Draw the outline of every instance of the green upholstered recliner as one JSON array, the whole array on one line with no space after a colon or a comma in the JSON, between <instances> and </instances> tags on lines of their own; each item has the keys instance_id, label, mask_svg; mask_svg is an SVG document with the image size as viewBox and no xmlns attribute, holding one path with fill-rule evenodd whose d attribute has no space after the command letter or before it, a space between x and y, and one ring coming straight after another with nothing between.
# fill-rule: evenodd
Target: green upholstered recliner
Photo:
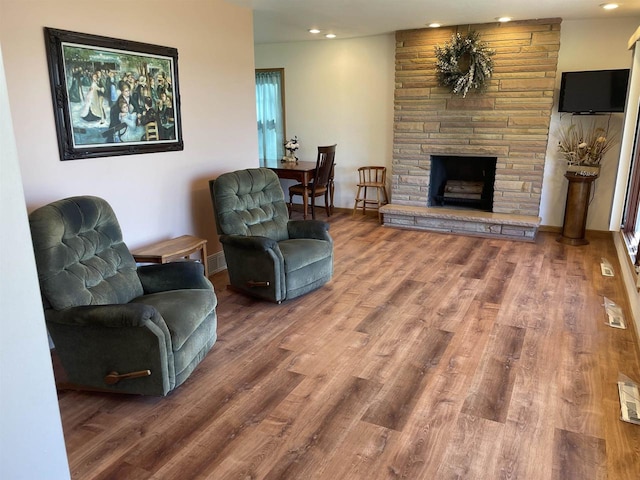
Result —
<instances>
[{"instance_id":1,"label":"green upholstered recliner","mask_svg":"<svg viewBox=\"0 0 640 480\"><path fill-rule=\"evenodd\" d=\"M224 250L231 286L245 293L275 302L279 302L297 297L316 289L330 280L333 273L333 241L328 232L329 226L326 222L313 220L289 220L288 211L279 179L274 172L266 168L257 168L226 173L209 182L219 238Z\"/></svg>"},{"instance_id":2,"label":"green upholstered recliner","mask_svg":"<svg viewBox=\"0 0 640 480\"><path fill-rule=\"evenodd\" d=\"M97 197L79 196L57 201L31 212L29 219L47 327L70 384L83 388L151 395L165 395L184 382L215 343L217 323L216 311L217 299L211 284L204 276L203 265L193 262L180 262L138 267L123 240L121 230L113 210L105 200Z\"/></svg>"}]
</instances>

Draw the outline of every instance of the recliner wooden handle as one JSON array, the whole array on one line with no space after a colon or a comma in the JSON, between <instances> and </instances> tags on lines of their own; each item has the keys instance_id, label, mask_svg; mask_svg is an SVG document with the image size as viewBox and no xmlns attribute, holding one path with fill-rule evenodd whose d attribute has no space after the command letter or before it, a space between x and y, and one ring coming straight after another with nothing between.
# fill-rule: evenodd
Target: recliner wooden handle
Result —
<instances>
[{"instance_id":1,"label":"recliner wooden handle","mask_svg":"<svg viewBox=\"0 0 640 480\"><path fill-rule=\"evenodd\" d=\"M111 385L117 384L120 380L138 378L152 375L150 370L143 370L141 371L137 371L124 374L120 374L114 371L106 375L104 380L106 384Z\"/></svg>"},{"instance_id":2,"label":"recliner wooden handle","mask_svg":"<svg viewBox=\"0 0 640 480\"><path fill-rule=\"evenodd\" d=\"M270 282L268 281L264 281L260 282L252 281L251 280L246 282L248 287L266 287L270 286Z\"/></svg>"}]
</instances>

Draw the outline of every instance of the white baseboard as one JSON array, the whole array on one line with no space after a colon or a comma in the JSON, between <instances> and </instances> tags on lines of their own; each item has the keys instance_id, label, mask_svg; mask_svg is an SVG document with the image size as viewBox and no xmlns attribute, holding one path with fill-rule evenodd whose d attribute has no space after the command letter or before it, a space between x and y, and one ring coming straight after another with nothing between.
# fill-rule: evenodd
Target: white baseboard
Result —
<instances>
[{"instance_id":1,"label":"white baseboard","mask_svg":"<svg viewBox=\"0 0 640 480\"><path fill-rule=\"evenodd\" d=\"M221 251L208 256L207 261L208 270L210 275L217 273L227 268L224 253Z\"/></svg>"}]
</instances>

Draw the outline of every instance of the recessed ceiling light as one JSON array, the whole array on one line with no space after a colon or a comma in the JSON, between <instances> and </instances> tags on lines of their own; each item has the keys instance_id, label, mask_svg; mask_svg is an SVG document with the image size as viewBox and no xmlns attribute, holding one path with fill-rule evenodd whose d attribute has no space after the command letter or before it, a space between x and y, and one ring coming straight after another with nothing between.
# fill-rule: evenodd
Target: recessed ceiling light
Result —
<instances>
[{"instance_id":1,"label":"recessed ceiling light","mask_svg":"<svg viewBox=\"0 0 640 480\"><path fill-rule=\"evenodd\" d=\"M326 38L331 39L336 38L336 35L331 33L325 35Z\"/></svg>"},{"instance_id":2,"label":"recessed ceiling light","mask_svg":"<svg viewBox=\"0 0 640 480\"><path fill-rule=\"evenodd\" d=\"M615 3L604 3L606 4L601 4L600 7L606 10L611 10L615 9L619 7L619 4Z\"/></svg>"},{"instance_id":3,"label":"recessed ceiling light","mask_svg":"<svg viewBox=\"0 0 640 480\"><path fill-rule=\"evenodd\" d=\"M309 30L309 33L316 34L317 34L321 32L319 29L313 28Z\"/></svg>"},{"instance_id":4,"label":"recessed ceiling light","mask_svg":"<svg viewBox=\"0 0 640 480\"><path fill-rule=\"evenodd\" d=\"M438 28L442 25L438 23L430 23L428 26L431 28Z\"/></svg>"},{"instance_id":5,"label":"recessed ceiling light","mask_svg":"<svg viewBox=\"0 0 640 480\"><path fill-rule=\"evenodd\" d=\"M503 23L511 21L512 19L513 18L509 17L503 16L505 17L497 17L496 20Z\"/></svg>"}]
</instances>

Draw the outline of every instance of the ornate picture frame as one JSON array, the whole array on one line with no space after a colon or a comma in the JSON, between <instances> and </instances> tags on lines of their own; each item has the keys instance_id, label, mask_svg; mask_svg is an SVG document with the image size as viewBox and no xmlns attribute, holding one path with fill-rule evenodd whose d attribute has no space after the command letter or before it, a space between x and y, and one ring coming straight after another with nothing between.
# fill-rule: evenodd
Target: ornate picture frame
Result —
<instances>
[{"instance_id":1,"label":"ornate picture frame","mask_svg":"<svg viewBox=\"0 0 640 480\"><path fill-rule=\"evenodd\" d=\"M60 159L65 160L183 150L178 73L178 51L174 48L154 45L44 27L45 40Z\"/></svg>"}]
</instances>

